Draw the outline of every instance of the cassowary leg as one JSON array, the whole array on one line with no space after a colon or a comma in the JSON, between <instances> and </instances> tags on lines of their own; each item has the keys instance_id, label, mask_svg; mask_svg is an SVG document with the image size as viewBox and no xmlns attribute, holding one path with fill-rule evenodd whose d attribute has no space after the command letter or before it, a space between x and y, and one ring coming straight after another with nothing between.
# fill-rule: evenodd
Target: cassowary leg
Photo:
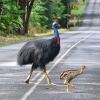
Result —
<instances>
[{"instance_id":1,"label":"cassowary leg","mask_svg":"<svg viewBox=\"0 0 100 100\"><path fill-rule=\"evenodd\" d=\"M65 85L67 90L67 94L69 91L69 84L67 83Z\"/></svg>"},{"instance_id":2,"label":"cassowary leg","mask_svg":"<svg viewBox=\"0 0 100 100\"><path fill-rule=\"evenodd\" d=\"M66 85L68 83L66 79L65 78L64 83Z\"/></svg>"},{"instance_id":3,"label":"cassowary leg","mask_svg":"<svg viewBox=\"0 0 100 100\"><path fill-rule=\"evenodd\" d=\"M70 90L70 84L65 78L64 83L67 89L67 94Z\"/></svg>"},{"instance_id":4,"label":"cassowary leg","mask_svg":"<svg viewBox=\"0 0 100 100\"><path fill-rule=\"evenodd\" d=\"M68 83L68 87L70 92L72 92L72 91L74 87L71 83Z\"/></svg>"},{"instance_id":5,"label":"cassowary leg","mask_svg":"<svg viewBox=\"0 0 100 100\"><path fill-rule=\"evenodd\" d=\"M43 71L45 75L45 77L47 81L48 84L51 85L56 85L50 81L52 80L50 79L46 70L45 68Z\"/></svg>"},{"instance_id":6,"label":"cassowary leg","mask_svg":"<svg viewBox=\"0 0 100 100\"><path fill-rule=\"evenodd\" d=\"M72 89L69 83L66 84L67 92L68 93L72 91Z\"/></svg>"},{"instance_id":7,"label":"cassowary leg","mask_svg":"<svg viewBox=\"0 0 100 100\"><path fill-rule=\"evenodd\" d=\"M75 87L71 82L70 85L72 89L75 88Z\"/></svg>"},{"instance_id":8,"label":"cassowary leg","mask_svg":"<svg viewBox=\"0 0 100 100\"><path fill-rule=\"evenodd\" d=\"M46 70L45 68L43 71L45 75L45 79L46 78L48 84L51 84L51 79L50 79Z\"/></svg>"},{"instance_id":9,"label":"cassowary leg","mask_svg":"<svg viewBox=\"0 0 100 100\"><path fill-rule=\"evenodd\" d=\"M69 91L69 85L67 83L66 87L67 85L67 94Z\"/></svg>"},{"instance_id":10,"label":"cassowary leg","mask_svg":"<svg viewBox=\"0 0 100 100\"><path fill-rule=\"evenodd\" d=\"M28 76L25 81L25 83L29 83L30 79L32 75L33 69L34 69L32 64L31 70Z\"/></svg>"}]
</instances>

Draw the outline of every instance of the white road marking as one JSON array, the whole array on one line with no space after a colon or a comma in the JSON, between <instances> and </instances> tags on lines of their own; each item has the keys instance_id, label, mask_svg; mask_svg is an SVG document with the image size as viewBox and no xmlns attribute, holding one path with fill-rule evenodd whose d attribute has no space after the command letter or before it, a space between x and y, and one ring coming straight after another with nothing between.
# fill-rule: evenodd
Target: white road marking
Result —
<instances>
[{"instance_id":1,"label":"white road marking","mask_svg":"<svg viewBox=\"0 0 100 100\"><path fill-rule=\"evenodd\" d=\"M76 43L63 54L54 64L49 70L48 73L62 60L73 48L83 41L90 37L92 34L90 34L84 38L80 40ZM27 100L27 98L31 95L32 91L33 93L36 88L44 78L44 75L40 77L41 78L37 80L37 84L36 84L27 91L20 100Z\"/></svg>"},{"instance_id":2,"label":"white road marking","mask_svg":"<svg viewBox=\"0 0 100 100\"><path fill-rule=\"evenodd\" d=\"M100 45L95 45L93 46L87 46L87 48L100 48Z\"/></svg>"},{"instance_id":3,"label":"white road marking","mask_svg":"<svg viewBox=\"0 0 100 100\"><path fill-rule=\"evenodd\" d=\"M32 77L32 81L34 81L37 77L41 75L41 72L37 73L34 77L33 79Z\"/></svg>"},{"instance_id":4,"label":"white road marking","mask_svg":"<svg viewBox=\"0 0 100 100\"><path fill-rule=\"evenodd\" d=\"M4 62L0 61L0 67L4 66L7 67L14 67L19 66L17 63L17 61L5 62L6 61L2 61ZM29 64L24 66L28 66L28 67L33 65Z\"/></svg>"},{"instance_id":5,"label":"white road marking","mask_svg":"<svg viewBox=\"0 0 100 100\"><path fill-rule=\"evenodd\" d=\"M82 84L89 85L100 85L100 83L90 82L92 83L82 83L84 82L80 83L75 83L74 81L74 85L84 85ZM63 84L56 84L56 86L62 87L66 85ZM44 84L43 84L44 86L46 85Z\"/></svg>"},{"instance_id":6,"label":"white road marking","mask_svg":"<svg viewBox=\"0 0 100 100\"><path fill-rule=\"evenodd\" d=\"M67 64L71 64L69 63L74 64L80 64L81 63L82 65L83 62L78 61L80 62L74 61L76 62L71 62L67 61L69 62L60 61L60 63ZM96 62L90 61L92 62L86 62L85 60L85 64L100 64L100 62Z\"/></svg>"},{"instance_id":7,"label":"white road marking","mask_svg":"<svg viewBox=\"0 0 100 100\"><path fill-rule=\"evenodd\" d=\"M14 66L18 66L16 62L0 62L0 67L3 66L9 67L9 66L13 67Z\"/></svg>"},{"instance_id":8,"label":"white road marking","mask_svg":"<svg viewBox=\"0 0 100 100\"><path fill-rule=\"evenodd\" d=\"M0 67L4 66L5 67L13 67L20 66L15 62L0 62ZM19 74L7 73L5 74L0 74L1 77L1 75L6 76L19 76ZM32 81L33 81L42 74L40 73L42 72L38 72L32 79ZM30 66L31 67L33 65L24 65L29 67Z\"/></svg>"},{"instance_id":9,"label":"white road marking","mask_svg":"<svg viewBox=\"0 0 100 100\"><path fill-rule=\"evenodd\" d=\"M94 83L96 82L92 83L76 83L80 85L80 84L91 85L100 85L100 83Z\"/></svg>"},{"instance_id":10,"label":"white road marking","mask_svg":"<svg viewBox=\"0 0 100 100\"><path fill-rule=\"evenodd\" d=\"M87 33L91 33L89 34L96 33L100 33L100 31L96 31L92 30L93 31L88 30L90 31L69 31L64 33L85 33L83 34Z\"/></svg>"}]
</instances>

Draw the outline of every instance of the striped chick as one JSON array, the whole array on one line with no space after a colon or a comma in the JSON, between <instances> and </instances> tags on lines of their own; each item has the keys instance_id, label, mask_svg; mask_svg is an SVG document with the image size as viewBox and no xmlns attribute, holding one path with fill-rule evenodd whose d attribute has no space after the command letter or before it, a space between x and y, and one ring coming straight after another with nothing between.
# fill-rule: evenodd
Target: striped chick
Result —
<instances>
[{"instance_id":1,"label":"striped chick","mask_svg":"<svg viewBox=\"0 0 100 100\"><path fill-rule=\"evenodd\" d=\"M71 83L71 81L79 75L83 73L85 68L87 67L85 65L81 65L80 68L81 69L75 70L69 70L62 72L60 76L60 80L64 80L64 84L65 84L67 88L67 92L71 91L74 87Z\"/></svg>"}]
</instances>

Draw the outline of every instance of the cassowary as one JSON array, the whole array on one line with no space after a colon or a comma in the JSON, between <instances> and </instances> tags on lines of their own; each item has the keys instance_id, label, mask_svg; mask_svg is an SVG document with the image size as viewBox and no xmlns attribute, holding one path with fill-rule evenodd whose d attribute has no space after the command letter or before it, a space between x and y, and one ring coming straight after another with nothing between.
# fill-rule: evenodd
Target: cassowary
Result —
<instances>
[{"instance_id":1,"label":"cassowary","mask_svg":"<svg viewBox=\"0 0 100 100\"><path fill-rule=\"evenodd\" d=\"M80 69L78 70L68 70L61 73L60 78L62 80L64 80L64 84L65 84L67 88L67 92L70 92L68 91L72 89L71 88L75 87L71 84L72 79L76 78L76 77L84 72L84 69L87 67L85 65L81 65Z\"/></svg>"},{"instance_id":2,"label":"cassowary","mask_svg":"<svg viewBox=\"0 0 100 100\"><path fill-rule=\"evenodd\" d=\"M54 59L58 54L60 50L60 39L57 25L57 21L56 21L52 24L52 28L53 26L55 36L53 38L45 40L46 39L31 41L27 42L21 49L18 54L18 56L17 61L19 65L33 64L32 65L30 73L25 81L27 83L29 83L33 70L37 69L35 68L40 68L44 73L45 74L45 78L46 78L49 85L52 84L52 83L47 73L46 68L46 64L50 63L49 62L54 60Z\"/></svg>"}]
</instances>

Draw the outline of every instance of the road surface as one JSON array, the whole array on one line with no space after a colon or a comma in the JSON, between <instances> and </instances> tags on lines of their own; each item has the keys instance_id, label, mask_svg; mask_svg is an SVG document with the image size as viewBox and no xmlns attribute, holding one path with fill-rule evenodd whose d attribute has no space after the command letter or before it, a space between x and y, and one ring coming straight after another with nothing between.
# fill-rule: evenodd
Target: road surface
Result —
<instances>
[{"instance_id":1,"label":"road surface","mask_svg":"<svg viewBox=\"0 0 100 100\"><path fill-rule=\"evenodd\" d=\"M24 43L15 44L3 47L0 47L0 100L100 100L100 0L90 0L89 4L87 6L86 11L82 19L82 23L80 27L75 27L72 31L61 34L61 50L59 54L55 60L47 65L47 68L50 76L52 80L56 85L49 88L45 80L43 75L39 69L35 71L34 72L30 84L25 84L24 81L26 79L27 75L30 71L31 65L29 65L21 67L18 65L16 63L17 54L20 49L24 44ZM69 69L79 69L79 68L81 64L85 64L87 66L85 72L72 81L72 82L75 86L75 88L72 93L67 93L65 87L63 83L59 78L61 72L66 70Z\"/></svg>"}]
</instances>

